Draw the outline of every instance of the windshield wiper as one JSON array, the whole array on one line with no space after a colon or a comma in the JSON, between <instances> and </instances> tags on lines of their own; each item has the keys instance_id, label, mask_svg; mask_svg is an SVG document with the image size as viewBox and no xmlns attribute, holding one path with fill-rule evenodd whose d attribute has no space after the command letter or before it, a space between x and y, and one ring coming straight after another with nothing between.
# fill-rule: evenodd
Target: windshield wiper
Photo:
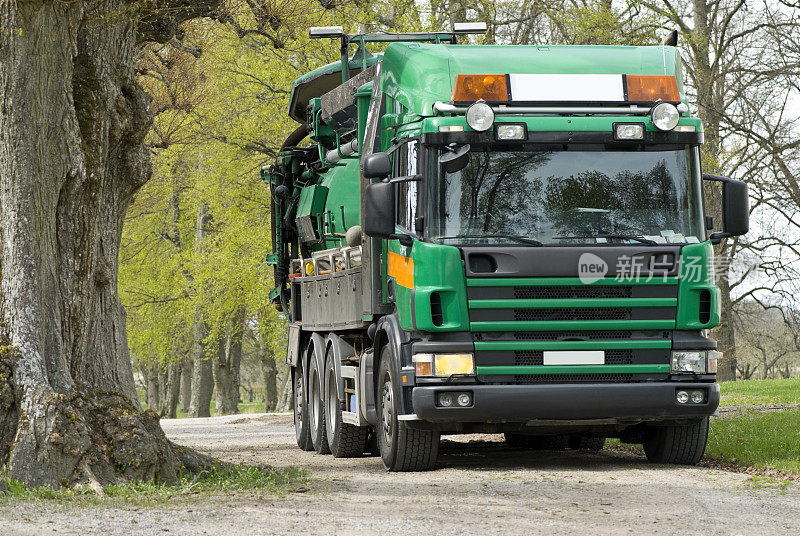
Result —
<instances>
[{"instance_id":1,"label":"windshield wiper","mask_svg":"<svg viewBox=\"0 0 800 536\"><path fill-rule=\"evenodd\" d=\"M554 240L561 239L594 239L598 238L622 240L631 240L650 245L658 245L658 243L652 240L631 235L605 234L600 234L596 235L565 236L561 237L553 237Z\"/></svg>"},{"instance_id":2,"label":"windshield wiper","mask_svg":"<svg viewBox=\"0 0 800 536\"><path fill-rule=\"evenodd\" d=\"M463 235L457 235L436 237L436 239L458 239L465 238L469 239L490 238L498 238L515 240L519 242L537 247L543 246L543 243L537 240L529 238L525 236L511 235L497 234L475 235L469 235L465 234Z\"/></svg>"}]
</instances>

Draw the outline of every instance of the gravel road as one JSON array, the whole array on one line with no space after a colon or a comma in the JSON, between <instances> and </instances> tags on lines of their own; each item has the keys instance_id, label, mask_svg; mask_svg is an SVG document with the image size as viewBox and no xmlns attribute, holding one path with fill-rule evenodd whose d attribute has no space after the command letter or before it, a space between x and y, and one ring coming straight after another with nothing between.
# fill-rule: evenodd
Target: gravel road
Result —
<instances>
[{"instance_id":1,"label":"gravel road","mask_svg":"<svg viewBox=\"0 0 800 536\"><path fill-rule=\"evenodd\" d=\"M663 534L800 535L800 485L765 485L747 475L718 470L648 465L636 454L607 450L598 453L515 451L506 447L500 436L449 436L443 444L438 470L425 473L385 473L378 458L340 459L300 451L295 445L290 415L242 415L204 419L163 420L162 424L169 437L181 444L192 446L226 461L282 467L293 465L309 468L313 481L308 492L257 500L252 492L244 492L180 504L167 508L83 508L55 506L51 503L25 504L0 508L1 533L40 536L51 534L178 534L182 535L221 534L226 536L272 534L479 534Z\"/></svg>"}]
</instances>

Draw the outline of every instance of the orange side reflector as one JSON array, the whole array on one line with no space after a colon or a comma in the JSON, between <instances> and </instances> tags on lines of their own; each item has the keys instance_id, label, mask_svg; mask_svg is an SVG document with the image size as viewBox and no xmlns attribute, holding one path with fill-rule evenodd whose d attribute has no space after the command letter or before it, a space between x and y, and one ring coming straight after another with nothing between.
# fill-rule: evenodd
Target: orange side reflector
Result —
<instances>
[{"instance_id":1,"label":"orange side reflector","mask_svg":"<svg viewBox=\"0 0 800 536\"><path fill-rule=\"evenodd\" d=\"M627 101L632 102L654 102L659 99L668 102L680 102L680 98L676 79L674 76L654 75L625 75L627 91Z\"/></svg>"},{"instance_id":2,"label":"orange side reflector","mask_svg":"<svg viewBox=\"0 0 800 536\"><path fill-rule=\"evenodd\" d=\"M407 375L403 375L402 378L402 383L405 384L407 383Z\"/></svg>"},{"instance_id":3,"label":"orange side reflector","mask_svg":"<svg viewBox=\"0 0 800 536\"><path fill-rule=\"evenodd\" d=\"M488 102L504 102L509 101L507 77L505 74L458 74L456 77L452 101L455 102L473 102L482 99Z\"/></svg>"}]
</instances>

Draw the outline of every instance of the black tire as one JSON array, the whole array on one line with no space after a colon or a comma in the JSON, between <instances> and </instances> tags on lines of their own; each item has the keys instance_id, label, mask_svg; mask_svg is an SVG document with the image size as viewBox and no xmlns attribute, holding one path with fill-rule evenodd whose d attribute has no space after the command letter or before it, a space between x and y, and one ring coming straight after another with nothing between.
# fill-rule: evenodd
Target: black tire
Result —
<instances>
[{"instance_id":1,"label":"black tire","mask_svg":"<svg viewBox=\"0 0 800 536\"><path fill-rule=\"evenodd\" d=\"M361 427L351 424L342 422L342 404L338 397L336 384L337 380L333 353L329 351L326 357L325 382L324 394L325 398L325 414L326 430L330 451L335 458L345 458L360 457L365 449L369 427Z\"/></svg>"},{"instance_id":2,"label":"black tire","mask_svg":"<svg viewBox=\"0 0 800 536\"><path fill-rule=\"evenodd\" d=\"M309 361L308 398L308 418L310 435L314 450L320 454L326 454L330 453L327 437L325 420L323 383L320 372L318 369L314 355L312 354Z\"/></svg>"},{"instance_id":3,"label":"black tire","mask_svg":"<svg viewBox=\"0 0 800 536\"><path fill-rule=\"evenodd\" d=\"M390 471L425 471L434 469L439 448L440 436L438 432L415 430L407 427L406 423L397 419L399 412L399 398L395 393L395 388L391 349L387 345L382 350L379 368L376 398L379 421L377 432L380 454L385 468Z\"/></svg>"},{"instance_id":4,"label":"black tire","mask_svg":"<svg viewBox=\"0 0 800 536\"><path fill-rule=\"evenodd\" d=\"M703 455L707 444L709 421L709 417L705 417L699 421L688 425L654 426L647 429L644 450L648 461L655 463L690 465L698 464Z\"/></svg>"},{"instance_id":5,"label":"black tire","mask_svg":"<svg viewBox=\"0 0 800 536\"><path fill-rule=\"evenodd\" d=\"M307 451L314 450L309 431L308 408L304 387L304 378L302 366L297 366L292 369L293 385L293 405L294 423L296 434L296 440L298 445L302 450Z\"/></svg>"},{"instance_id":6,"label":"black tire","mask_svg":"<svg viewBox=\"0 0 800 536\"><path fill-rule=\"evenodd\" d=\"M599 451L603 449L605 445L606 439L605 437L599 437L580 435L572 435L568 440L569 448L575 450L584 450Z\"/></svg>"},{"instance_id":7,"label":"black tire","mask_svg":"<svg viewBox=\"0 0 800 536\"><path fill-rule=\"evenodd\" d=\"M517 433L508 433L504 433L505 441L510 448L515 449L530 449L532 444L531 440L531 436L526 435Z\"/></svg>"}]
</instances>

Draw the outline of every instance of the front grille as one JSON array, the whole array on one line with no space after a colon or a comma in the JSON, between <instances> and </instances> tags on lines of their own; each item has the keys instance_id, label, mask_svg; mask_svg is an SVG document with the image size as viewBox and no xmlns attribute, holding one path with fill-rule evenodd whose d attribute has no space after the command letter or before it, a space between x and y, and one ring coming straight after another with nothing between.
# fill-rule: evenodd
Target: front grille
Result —
<instances>
[{"instance_id":1,"label":"front grille","mask_svg":"<svg viewBox=\"0 0 800 536\"><path fill-rule=\"evenodd\" d=\"M631 318L631 308L560 308L558 309L514 309L514 320L519 321L560 321L583 320L627 320Z\"/></svg>"},{"instance_id":2,"label":"front grille","mask_svg":"<svg viewBox=\"0 0 800 536\"><path fill-rule=\"evenodd\" d=\"M519 299L559 299L582 298L592 299L595 298L629 298L632 294L632 287L623 285L617 286L597 286L583 285L581 286L542 286L538 287L520 286L514 287L514 298Z\"/></svg>"},{"instance_id":3,"label":"front grille","mask_svg":"<svg viewBox=\"0 0 800 536\"><path fill-rule=\"evenodd\" d=\"M670 338L670 332L666 331L638 331L634 332L629 330L585 331L574 330L570 331L551 331L529 332L513 332L514 340L547 341L582 340L618 340L641 339L666 339ZM477 340L482 340L486 337L481 333L476 333Z\"/></svg>"},{"instance_id":4,"label":"front grille","mask_svg":"<svg viewBox=\"0 0 800 536\"><path fill-rule=\"evenodd\" d=\"M563 383L623 383L632 381L634 375L630 374L550 374L546 375L515 375L515 382L519 384L540 384Z\"/></svg>"},{"instance_id":5,"label":"front grille","mask_svg":"<svg viewBox=\"0 0 800 536\"><path fill-rule=\"evenodd\" d=\"M515 365L520 366L538 366L543 365L543 351L537 351L523 350L521 351L514 351L515 361ZM605 364L610 365L627 365L633 363L633 350L605 350Z\"/></svg>"}]
</instances>

